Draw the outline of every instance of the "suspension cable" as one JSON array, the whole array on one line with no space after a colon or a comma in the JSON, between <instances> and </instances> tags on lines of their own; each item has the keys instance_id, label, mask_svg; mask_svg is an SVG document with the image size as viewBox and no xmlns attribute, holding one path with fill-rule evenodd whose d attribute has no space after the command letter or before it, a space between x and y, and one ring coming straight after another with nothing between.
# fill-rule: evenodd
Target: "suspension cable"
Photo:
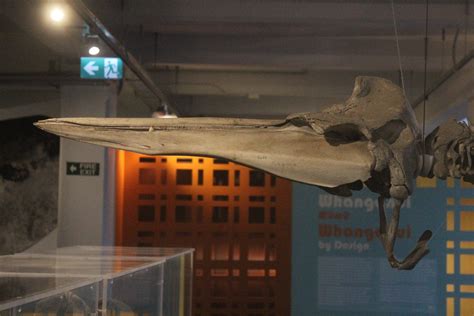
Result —
<instances>
[{"instance_id":1,"label":"suspension cable","mask_svg":"<svg viewBox=\"0 0 474 316\"><path fill-rule=\"evenodd\" d=\"M397 52L398 58L399 67L402 89L406 98L408 103L405 85L403 69L402 64L400 47L399 40L398 30L395 11L394 0L391 0L392 17L393 21L394 31L395 35Z\"/></svg>"}]
</instances>

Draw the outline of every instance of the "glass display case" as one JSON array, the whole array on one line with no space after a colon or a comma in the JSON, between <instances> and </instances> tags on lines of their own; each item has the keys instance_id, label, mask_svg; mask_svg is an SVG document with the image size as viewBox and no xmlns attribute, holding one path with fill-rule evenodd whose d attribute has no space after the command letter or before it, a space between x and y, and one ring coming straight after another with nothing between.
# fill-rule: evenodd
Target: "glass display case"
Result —
<instances>
[{"instance_id":1,"label":"glass display case","mask_svg":"<svg viewBox=\"0 0 474 316\"><path fill-rule=\"evenodd\" d=\"M51 274L31 274L3 273L0 276L0 316L25 315L64 315L68 314L81 315L90 315L97 314L99 305L99 296L101 280L97 278L71 277L50 275Z\"/></svg>"},{"instance_id":2,"label":"glass display case","mask_svg":"<svg viewBox=\"0 0 474 316\"><path fill-rule=\"evenodd\" d=\"M193 269L193 249L183 248L123 247L91 246L76 246L72 247L67 247L45 252L43 254L56 256L62 258L73 258L77 257L86 258L90 260L95 260L99 258L120 258L121 262L132 261L153 261L159 259L164 259L164 281L163 290L165 295L163 297L163 315L177 315L182 316L191 314L192 287Z\"/></svg>"},{"instance_id":3,"label":"glass display case","mask_svg":"<svg viewBox=\"0 0 474 316\"><path fill-rule=\"evenodd\" d=\"M142 249L114 247L69 247L36 254L20 254L0 257L0 316L15 315L24 311L33 315L93 314L98 313L104 314L155 315L191 315L192 249L176 249L148 248Z\"/></svg>"}]
</instances>

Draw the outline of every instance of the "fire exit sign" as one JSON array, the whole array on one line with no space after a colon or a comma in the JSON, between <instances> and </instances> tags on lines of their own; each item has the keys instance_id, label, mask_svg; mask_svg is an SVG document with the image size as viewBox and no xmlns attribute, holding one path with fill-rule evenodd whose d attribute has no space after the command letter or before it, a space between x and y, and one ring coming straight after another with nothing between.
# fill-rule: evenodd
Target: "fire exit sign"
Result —
<instances>
[{"instance_id":1,"label":"fire exit sign","mask_svg":"<svg viewBox=\"0 0 474 316\"><path fill-rule=\"evenodd\" d=\"M66 165L66 173L67 175L88 176L99 176L100 172L100 165L99 163L91 162L67 162Z\"/></svg>"}]
</instances>

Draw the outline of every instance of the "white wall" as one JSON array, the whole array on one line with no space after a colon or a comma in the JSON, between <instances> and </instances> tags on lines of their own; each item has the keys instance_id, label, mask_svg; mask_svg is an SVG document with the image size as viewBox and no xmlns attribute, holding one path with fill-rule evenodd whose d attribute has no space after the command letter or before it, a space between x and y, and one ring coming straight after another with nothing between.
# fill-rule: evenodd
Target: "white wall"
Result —
<instances>
[{"instance_id":1,"label":"white wall","mask_svg":"<svg viewBox=\"0 0 474 316\"><path fill-rule=\"evenodd\" d=\"M61 139L59 193L59 215L58 246L85 245L99 245L113 241L114 221L113 217L114 211L114 179L115 173L113 152L102 147ZM115 115L117 99L117 91L115 86L98 85L94 86L78 85L62 85L61 90L61 117L103 117ZM66 162L95 162L100 164L100 176L78 176L66 175Z\"/></svg>"}]
</instances>

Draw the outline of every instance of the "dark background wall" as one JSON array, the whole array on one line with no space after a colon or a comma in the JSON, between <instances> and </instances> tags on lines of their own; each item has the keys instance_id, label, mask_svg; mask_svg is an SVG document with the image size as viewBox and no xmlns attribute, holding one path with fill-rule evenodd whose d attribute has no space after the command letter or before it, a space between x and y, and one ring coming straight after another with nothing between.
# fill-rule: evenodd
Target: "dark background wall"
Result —
<instances>
[{"instance_id":1,"label":"dark background wall","mask_svg":"<svg viewBox=\"0 0 474 316\"><path fill-rule=\"evenodd\" d=\"M0 122L0 255L22 251L32 246L55 228L57 224L57 208L59 137L47 134L33 126L33 122L45 117L34 116L25 118L9 120Z\"/></svg>"}]
</instances>

